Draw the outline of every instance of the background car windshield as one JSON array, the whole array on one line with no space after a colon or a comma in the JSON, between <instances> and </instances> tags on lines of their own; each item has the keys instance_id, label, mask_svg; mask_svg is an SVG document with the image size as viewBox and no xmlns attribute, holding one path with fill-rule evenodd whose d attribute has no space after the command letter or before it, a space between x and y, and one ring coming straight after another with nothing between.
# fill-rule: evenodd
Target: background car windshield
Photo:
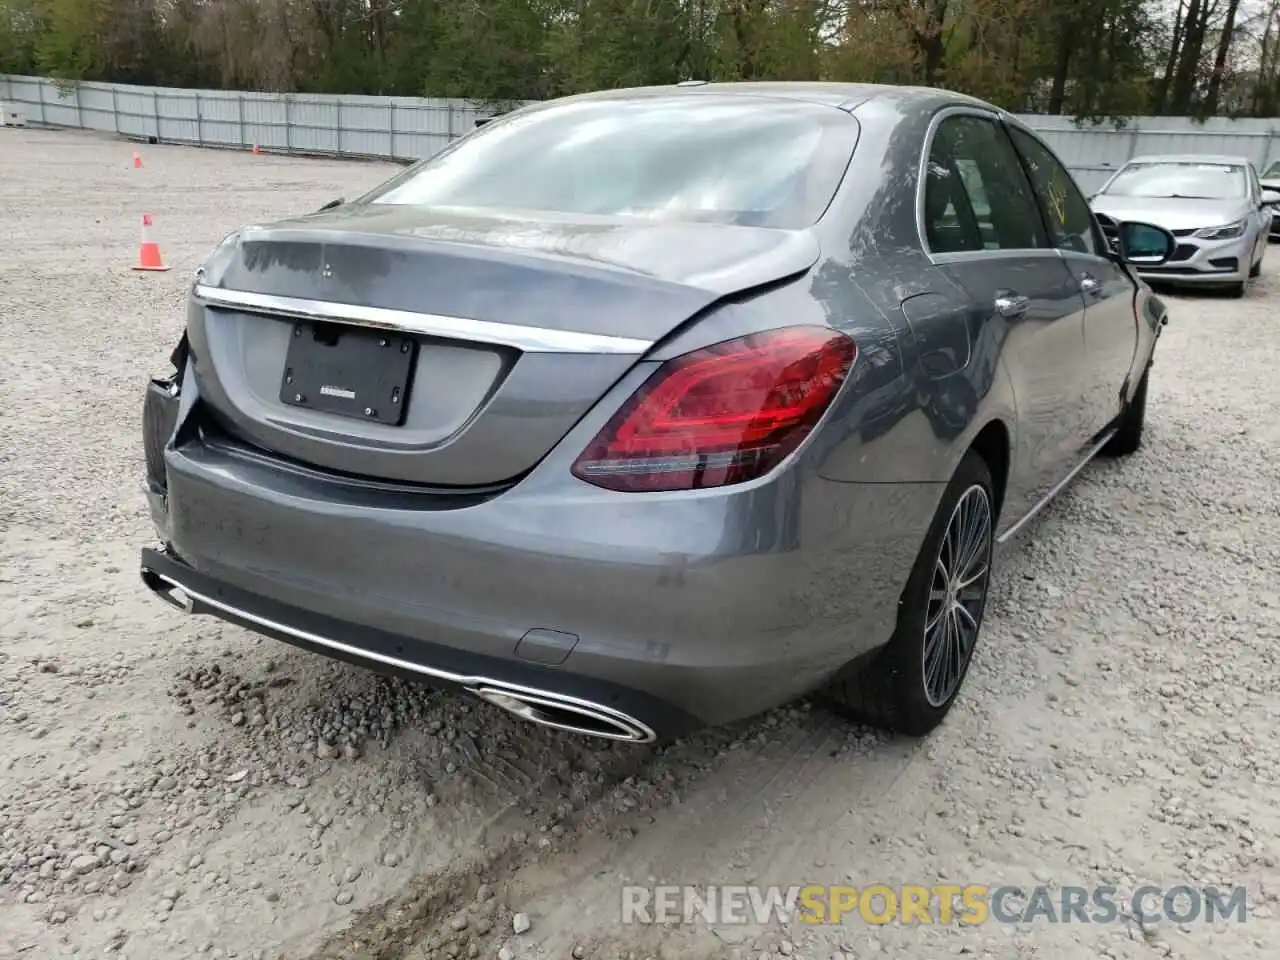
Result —
<instances>
[{"instance_id":1,"label":"background car windshield","mask_svg":"<svg viewBox=\"0 0 1280 960\"><path fill-rule=\"evenodd\" d=\"M406 171L365 200L377 203L504 209L726 223L789 228L807 227L820 218L837 189L857 139L857 123L850 115L826 106L773 100L703 96L624 101L599 100L565 104L489 123L442 153Z\"/></svg>"},{"instance_id":2,"label":"background car windshield","mask_svg":"<svg viewBox=\"0 0 1280 960\"><path fill-rule=\"evenodd\" d=\"M1123 197L1233 199L1246 197L1248 187L1244 169L1236 164L1180 163L1146 163L1134 165L1121 171L1105 190L1105 194Z\"/></svg>"}]
</instances>

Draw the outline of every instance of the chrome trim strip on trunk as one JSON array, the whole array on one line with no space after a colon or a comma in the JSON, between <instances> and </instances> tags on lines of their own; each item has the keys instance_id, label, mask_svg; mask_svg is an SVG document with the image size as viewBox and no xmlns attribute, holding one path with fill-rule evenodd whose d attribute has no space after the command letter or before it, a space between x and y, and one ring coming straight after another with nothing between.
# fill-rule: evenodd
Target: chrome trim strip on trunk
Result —
<instances>
[{"instance_id":1,"label":"chrome trim strip on trunk","mask_svg":"<svg viewBox=\"0 0 1280 960\"><path fill-rule=\"evenodd\" d=\"M352 304L314 300L216 288L197 282L192 289L193 296L209 306L245 310L291 319L339 321L366 327L421 335L474 341L513 347L524 352L641 355L653 345L651 340L574 331L564 331Z\"/></svg>"},{"instance_id":2,"label":"chrome trim strip on trunk","mask_svg":"<svg viewBox=\"0 0 1280 960\"><path fill-rule=\"evenodd\" d=\"M640 721L617 710L586 700L484 677L462 675L395 657L370 651L260 616L207 596L184 585L172 577L144 567L144 580L151 591L171 605L195 614L202 605L265 628L289 635L312 644L423 676L459 685L475 696L531 722L588 736L639 743L653 742L656 738L654 730ZM598 719L601 724L615 728L616 733L544 719L534 710L522 712L515 708L518 704L498 702L492 694L505 695L507 699L532 706L543 705ZM149 581L149 577L169 586L161 590Z\"/></svg>"}]
</instances>

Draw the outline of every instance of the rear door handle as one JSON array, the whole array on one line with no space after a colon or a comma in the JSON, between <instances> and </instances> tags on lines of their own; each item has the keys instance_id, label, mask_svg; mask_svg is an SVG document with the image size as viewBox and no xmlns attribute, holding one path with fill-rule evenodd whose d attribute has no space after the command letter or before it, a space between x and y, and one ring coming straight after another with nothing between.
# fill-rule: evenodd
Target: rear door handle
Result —
<instances>
[{"instance_id":1,"label":"rear door handle","mask_svg":"<svg viewBox=\"0 0 1280 960\"><path fill-rule=\"evenodd\" d=\"M1025 296L1009 293L1003 293L995 298L994 305L997 312L1001 315L1007 317L1019 316L1027 312L1029 305L1029 299Z\"/></svg>"},{"instance_id":2,"label":"rear door handle","mask_svg":"<svg viewBox=\"0 0 1280 960\"><path fill-rule=\"evenodd\" d=\"M1101 290L1101 285L1097 279L1088 274L1082 274L1079 283L1082 292L1094 296L1100 295Z\"/></svg>"}]
</instances>

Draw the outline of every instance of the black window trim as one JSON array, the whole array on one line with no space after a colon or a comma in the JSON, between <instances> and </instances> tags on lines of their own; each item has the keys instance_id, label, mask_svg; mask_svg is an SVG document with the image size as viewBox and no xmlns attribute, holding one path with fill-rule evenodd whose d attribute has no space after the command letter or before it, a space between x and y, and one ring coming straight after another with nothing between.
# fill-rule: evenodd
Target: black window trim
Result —
<instances>
[{"instance_id":1,"label":"black window trim","mask_svg":"<svg viewBox=\"0 0 1280 960\"><path fill-rule=\"evenodd\" d=\"M927 237L925 193L928 181L928 166L934 140L941 125L945 120L957 117L969 116L992 122L998 131L1008 139L1008 134L1003 128L1004 112L996 109L965 105L950 105L935 111L927 129L918 162L915 211L918 240L922 250L934 265L978 260L982 261L1004 259L1011 257L1025 258L1029 257L1062 258L1063 250L1053 245L1043 247L985 249L936 253L930 249ZM1049 237L1052 237L1027 173L1021 165L1021 157L1011 142L1010 147L1018 158L1024 181L1027 185L1034 206Z\"/></svg>"}]
</instances>

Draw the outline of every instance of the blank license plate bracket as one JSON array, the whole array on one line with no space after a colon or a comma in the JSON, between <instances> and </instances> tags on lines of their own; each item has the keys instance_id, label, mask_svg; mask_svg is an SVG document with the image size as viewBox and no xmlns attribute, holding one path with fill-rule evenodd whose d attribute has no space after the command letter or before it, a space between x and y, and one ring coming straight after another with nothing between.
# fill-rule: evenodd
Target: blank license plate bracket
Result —
<instances>
[{"instance_id":1,"label":"blank license plate bracket","mask_svg":"<svg viewBox=\"0 0 1280 960\"><path fill-rule=\"evenodd\" d=\"M404 422L410 381L417 350L417 341L407 336L324 322L297 322L293 328L281 381L280 400L287 405L322 411L351 418L398 426Z\"/></svg>"}]
</instances>

